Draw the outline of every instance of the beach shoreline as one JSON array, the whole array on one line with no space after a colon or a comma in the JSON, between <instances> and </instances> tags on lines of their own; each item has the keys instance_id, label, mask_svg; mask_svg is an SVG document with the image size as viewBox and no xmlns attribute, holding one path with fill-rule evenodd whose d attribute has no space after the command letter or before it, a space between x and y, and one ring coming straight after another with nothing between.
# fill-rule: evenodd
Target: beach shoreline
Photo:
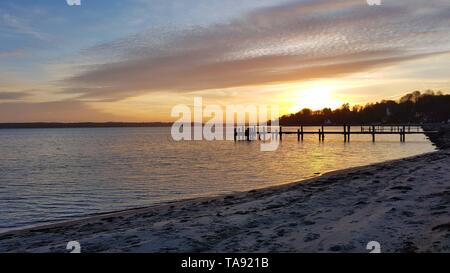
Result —
<instances>
[{"instance_id":1,"label":"beach shoreline","mask_svg":"<svg viewBox=\"0 0 450 273\"><path fill-rule=\"evenodd\" d=\"M70 219L56 221L52 221L8 229L0 230L0 236L12 233L32 231L38 229L45 229L65 225L76 224L82 222L104 218L104 217L117 216L124 214L129 214L175 205L173 204L178 204L194 202L201 202L210 201L219 198L231 198L236 195L247 194L250 192L256 192L274 190L299 184L311 183L320 178L331 175L364 169L375 165L398 161L398 160L411 159L416 157L434 153L436 152L431 152L429 153L421 154L403 158L384 161L367 165L353 167L342 169L327 171L323 173L317 174L311 177L291 182L243 191L237 191L229 193L216 194L205 196L194 197L168 201L164 201L159 203L151 204L147 206L142 206L119 210L113 210L109 211L77 216Z\"/></svg>"},{"instance_id":2,"label":"beach shoreline","mask_svg":"<svg viewBox=\"0 0 450 273\"><path fill-rule=\"evenodd\" d=\"M450 252L450 150L442 150L436 152L364 166L334 171L306 180L254 190L219 196L195 198L139 208L96 215L91 217L0 233L0 252L65 252L67 241L79 241L84 252L368 252L365 248L368 241L379 241L385 252Z\"/></svg>"}]
</instances>

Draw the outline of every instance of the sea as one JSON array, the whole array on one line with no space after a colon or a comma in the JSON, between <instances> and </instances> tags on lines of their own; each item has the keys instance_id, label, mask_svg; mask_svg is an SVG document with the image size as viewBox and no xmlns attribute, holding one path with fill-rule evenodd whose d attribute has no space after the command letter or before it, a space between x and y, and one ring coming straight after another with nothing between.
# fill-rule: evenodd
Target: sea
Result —
<instances>
[{"instance_id":1,"label":"sea","mask_svg":"<svg viewBox=\"0 0 450 273\"><path fill-rule=\"evenodd\" d=\"M73 219L108 212L148 206L190 198L227 194L294 182L320 175L330 171L365 165L422 154L436 150L435 146L422 134L406 136L406 142L402 143L398 135L381 135L373 143L370 135L354 135L349 142L343 142L343 135L327 135L324 142L319 142L317 135L306 136L303 142L299 142L296 135L286 135L276 151L262 152L260 141L173 141L170 127L156 128L91 128L37 129L0 129L0 232Z\"/></svg>"}]
</instances>

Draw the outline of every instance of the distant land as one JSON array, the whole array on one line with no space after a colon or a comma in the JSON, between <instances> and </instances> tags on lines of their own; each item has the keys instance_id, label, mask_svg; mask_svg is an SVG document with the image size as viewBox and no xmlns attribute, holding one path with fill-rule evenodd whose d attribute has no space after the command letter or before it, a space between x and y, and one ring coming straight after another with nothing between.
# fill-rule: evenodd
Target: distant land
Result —
<instances>
[{"instance_id":1,"label":"distant land","mask_svg":"<svg viewBox=\"0 0 450 273\"><path fill-rule=\"evenodd\" d=\"M29 129L36 128L34 129L43 128L103 128L126 127L170 127L173 123L159 122L90 122L68 123L40 122L37 122L35 123L0 123L0 129Z\"/></svg>"},{"instance_id":2,"label":"distant land","mask_svg":"<svg viewBox=\"0 0 450 273\"><path fill-rule=\"evenodd\" d=\"M367 104L364 106L356 105L352 107L348 104L343 104L340 108L333 110L329 108L314 111L310 109L306 108L296 113L282 116L279 121L282 126L316 125L322 124L331 125L339 125L344 124L351 125L374 124L417 124L443 122L448 123L450 119L450 96L439 91L427 90L425 92L415 91L405 95L397 101L391 100L383 100L380 102Z\"/></svg>"},{"instance_id":3,"label":"distant land","mask_svg":"<svg viewBox=\"0 0 450 273\"><path fill-rule=\"evenodd\" d=\"M282 126L296 126L303 125L307 126L332 125L360 125L383 124L393 125L400 124L450 123L450 94L444 94L439 91L427 90L424 92L416 91L406 94L397 101L391 100L384 100L374 103L369 103L364 106L356 105L352 107L348 104L344 104L340 108L333 110L329 108L325 108L321 110L313 110L306 108L296 113L281 116L278 123ZM41 128L101 128L124 127L170 127L174 124L171 122L81 122L73 123L51 122L31 122L29 123L0 123L0 129L18 129ZM269 126L272 121L268 121Z\"/></svg>"}]
</instances>

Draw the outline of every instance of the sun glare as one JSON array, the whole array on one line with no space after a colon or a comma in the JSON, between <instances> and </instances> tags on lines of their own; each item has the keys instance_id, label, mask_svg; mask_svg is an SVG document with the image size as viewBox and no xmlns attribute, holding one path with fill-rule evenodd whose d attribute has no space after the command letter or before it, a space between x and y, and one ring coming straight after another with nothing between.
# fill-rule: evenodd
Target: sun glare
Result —
<instances>
[{"instance_id":1,"label":"sun glare","mask_svg":"<svg viewBox=\"0 0 450 273\"><path fill-rule=\"evenodd\" d=\"M314 110L319 110L325 108L329 108L333 109L337 108L341 106L343 102L335 97L335 88L331 86L326 86L324 85L310 88L303 90L297 93L291 107L289 111L293 113L297 112L305 108L308 108Z\"/></svg>"}]
</instances>

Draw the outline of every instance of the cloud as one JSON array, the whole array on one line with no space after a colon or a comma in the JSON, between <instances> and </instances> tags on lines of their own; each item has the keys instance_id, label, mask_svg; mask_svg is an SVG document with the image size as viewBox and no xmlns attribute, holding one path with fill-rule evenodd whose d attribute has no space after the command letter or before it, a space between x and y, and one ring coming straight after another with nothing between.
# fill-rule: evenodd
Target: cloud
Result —
<instances>
[{"instance_id":1,"label":"cloud","mask_svg":"<svg viewBox=\"0 0 450 273\"><path fill-rule=\"evenodd\" d=\"M17 49L5 51L0 51L0 58L4 58L19 57L24 55L25 54L25 50L20 48Z\"/></svg>"},{"instance_id":2,"label":"cloud","mask_svg":"<svg viewBox=\"0 0 450 273\"><path fill-rule=\"evenodd\" d=\"M91 107L87 104L79 101L59 101L57 102L46 102L38 103L24 102L0 103L0 123L23 122L73 122L88 121L97 122L116 121L121 119L117 116L101 112Z\"/></svg>"},{"instance_id":3,"label":"cloud","mask_svg":"<svg viewBox=\"0 0 450 273\"><path fill-rule=\"evenodd\" d=\"M328 78L375 69L450 51L450 7L447 2L438 0L428 1L426 5L417 0L413 0L403 3L384 1L382 6L368 6L365 1L357 0L319 1L298 1L278 6L259 9L226 23L193 29L174 31L170 33L146 32L92 48L92 55L108 54L113 58L111 62L82 67L82 72L63 81L65 93L79 94L81 98L104 100L119 100L145 93L162 91L173 92L185 92L233 87L309 80L319 78Z\"/></svg>"},{"instance_id":4,"label":"cloud","mask_svg":"<svg viewBox=\"0 0 450 273\"><path fill-rule=\"evenodd\" d=\"M4 92L0 91L0 100L16 100L24 98L30 95L26 92Z\"/></svg>"},{"instance_id":5,"label":"cloud","mask_svg":"<svg viewBox=\"0 0 450 273\"><path fill-rule=\"evenodd\" d=\"M29 22L21 17L18 17L5 12L1 12L1 9L0 11L0 27L5 27L8 31L8 29L13 32L33 37L34 38L40 40L46 40L48 39L48 35L42 32L35 30Z\"/></svg>"}]
</instances>

